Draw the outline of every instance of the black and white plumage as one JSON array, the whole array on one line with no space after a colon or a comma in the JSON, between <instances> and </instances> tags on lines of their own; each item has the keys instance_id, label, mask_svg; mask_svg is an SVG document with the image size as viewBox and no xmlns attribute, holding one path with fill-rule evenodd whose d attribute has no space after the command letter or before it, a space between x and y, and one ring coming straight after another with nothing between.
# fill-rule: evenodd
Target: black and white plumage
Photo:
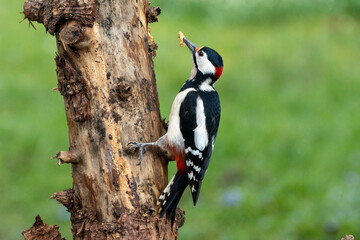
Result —
<instances>
[{"instance_id":1,"label":"black and white plumage","mask_svg":"<svg viewBox=\"0 0 360 240\"><path fill-rule=\"evenodd\" d=\"M214 89L210 89L207 91L203 91L196 86L198 81L205 77L197 75L198 79L191 80L185 84L183 88L194 87L195 91L189 92L180 107L180 128L184 139L185 157L185 167L189 185L193 198L194 205L196 205L200 191L201 184L209 164L210 158L213 151L215 138L217 133L220 116L220 103L218 95Z\"/></svg>"},{"instance_id":2,"label":"black and white plumage","mask_svg":"<svg viewBox=\"0 0 360 240\"><path fill-rule=\"evenodd\" d=\"M215 138L217 134L220 117L220 103L218 94L214 88L215 81L220 78L223 68L223 62L221 56L213 49L206 47L197 47L184 37L184 41L190 50L194 62L194 66L190 77L185 83L175 98L170 113L168 125L168 130L166 134L153 143L133 143L132 148L140 148L140 159L142 155L143 148L150 145L159 147L168 152L170 159L177 161L177 173L171 180L160 196L157 204L161 206L160 217L167 213L167 218L174 219L176 207L186 187L189 186L192 195L194 206L197 203L202 182L206 173L214 147Z\"/></svg>"}]
</instances>

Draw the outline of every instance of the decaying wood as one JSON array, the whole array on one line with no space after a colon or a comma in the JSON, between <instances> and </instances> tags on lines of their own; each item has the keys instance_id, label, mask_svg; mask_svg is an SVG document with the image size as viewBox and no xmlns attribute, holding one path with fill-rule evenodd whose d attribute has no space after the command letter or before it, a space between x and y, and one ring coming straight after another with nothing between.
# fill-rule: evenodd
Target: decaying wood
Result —
<instances>
[{"instance_id":1,"label":"decaying wood","mask_svg":"<svg viewBox=\"0 0 360 240\"><path fill-rule=\"evenodd\" d=\"M23 237L24 235L25 240L64 240L64 238L61 238L61 235L59 231L59 227L55 225L50 226L44 223L39 215L37 215L35 219L35 222L32 227L22 232Z\"/></svg>"},{"instance_id":2,"label":"decaying wood","mask_svg":"<svg viewBox=\"0 0 360 240\"><path fill-rule=\"evenodd\" d=\"M50 199L54 199L56 200L63 205L69 210L73 209L75 206L74 207L75 201L75 193L73 189L67 189L53 194L50 198ZM77 200L76 204L80 204L79 200L78 202Z\"/></svg>"},{"instance_id":3,"label":"decaying wood","mask_svg":"<svg viewBox=\"0 0 360 240\"><path fill-rule=\"evenodd\" d=\"M36 21L43 24L48 32L53 35L56 30L56 27L59 27L59 22L62 21L77 20L81 22L86 26L92 27L95 20L97 16L94 1L96 0L54 0L50 1L40 0L29 0L24 3L24 13L25 17L31 21Z\"/></svg>"},{"instance_id":4,"label":"decaying wood","mask_svg":"<svg viewBox=\"0 0 360 240\"><path fill-rule=\"evenodd\" d=\"M161 10L157 7L149 7L148 0L127 1L97 0L28 0L24 5L24 13L26 18L43 24L48 32L56 36L58 52L55 60L57 68L58 85L57 89L64 98L66 114L69 131L70 150L60 152L54 157L63 162L72 163L73 188L54 194L52 197L64 205L71 214L72 230L74 239L177 239L177 230L184 222L184 211L178 211L176 223L172 226L163 218L159 218L156 203L158 197L167 183L167 161L159 154L145 154L142 166L137 166L137 156L126 151L127 143L131 141L148 142L157 140L164 132L159 110L159 105L152 59L157 47L150 34L148 23L157 21Z\"/></svg>"},{"instance_id":5,"label":"decaying wood","mask_svg":"<svg viewBox=\"0 0 360 240\"><path fill-rule=\"evenodd\" d=\"M161 11L162 10L158 7L151 7L149 8L148 8L146 16L147 16L147 22L149 23L158 22L158 17L156 16L160 15Z\"/></svg>"},{"instance_id":6,"label":"decaying wood","mask_svg":"<svg viewBox=\"0 0 360 240\"><path fill-rule=\"evenodd\" d=\"M76 49L88 48L91 42L92 28L87 27L85 26L81 23L77 21L68 21L62 26L59 32L59 39L65 49L69 46L71 51L76 51ZM66 49L67 51L70 49Z\"/></svg>"},{"instance_id":7,"label":"decaying wood","mask_svg":"<svg viewBox=\"0 0 360 240\"><path fill-rule=\"evenodd\" d=\"M60 165L63 163L71 163L76 164L81 162L83 157L83 154L80 149L80 151L61 151L54 156L50 158L53 159L58 159L59 161L58 165L59 164Z\"/></svg>"}]
</instances>

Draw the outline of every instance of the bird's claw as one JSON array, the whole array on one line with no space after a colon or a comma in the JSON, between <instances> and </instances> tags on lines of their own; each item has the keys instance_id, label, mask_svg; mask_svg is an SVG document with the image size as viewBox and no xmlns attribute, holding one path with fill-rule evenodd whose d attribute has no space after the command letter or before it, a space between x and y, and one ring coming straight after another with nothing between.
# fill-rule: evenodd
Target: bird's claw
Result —
<instances>
[{"instance_id":1,"label":"bird's claw","mask_svg":"<svg viewBox=\"0 0 360 240\"><path fill-rule=\"evenodd\" d=\"M141 143L134 142L130 142L127 144L128 150L130 150L131 151L135 149L136 148L140 147Z\"/></svg>"},{"instance_id":2,"label":"bird's claw","mask_svg":"<svg viewBox=\"0 0 360 240\"><path fill-rule=\"evenodd\" d=\"M137 164L138 166L141 165L143 158L143 153L145 149L146 145L142 143L132 142L130 142L127 144L128 150L132 151L137 148L139 149L139 162Z\"/></svg>"}]
</instances>

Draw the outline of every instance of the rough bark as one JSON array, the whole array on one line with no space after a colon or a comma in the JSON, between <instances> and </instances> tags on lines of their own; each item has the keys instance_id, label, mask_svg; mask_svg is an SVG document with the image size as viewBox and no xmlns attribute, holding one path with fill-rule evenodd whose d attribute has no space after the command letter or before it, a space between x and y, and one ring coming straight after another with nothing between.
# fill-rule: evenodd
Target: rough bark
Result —
<instances>
[{"instance_id":1,"label":"rough bark","mask_svg":"<svg viewBox=\"0 0 360 240\"><path fill-rule=\"evenodd\" d=\"M61 235L59 231L58 232L59 227L55 225L51 225L51 226L48 225L43 222L39 215L37 215L35 219L35 222L32 227L22 232L23 236L24 236L25 240L64 240L64 238L61 238Z\"/></svg>"},{"instance_id":2,"label":"rough bark","mask_svg":"<svg viewBox=\"0 0 360 240\"><path fill-rule=\"evenodd\" d=\"M99 0L28 0L24 5L24 15L31 21L37 21L43 24L48 32L56 36L58 52L56 58L58 82L58 90L64 98L69 134L69 151L62 151L53 157L59 159L59 163L72 163L73 188L57 193L52 196L64 205L71 214L72 230L74 239L177 239L177 229L184 223L184 212L178 211L177 223L172 226L163 219L158 217L156 203L157 199L167 182L167 163L160 154L144 154L144 160L141 166L136 165L138 156L127 151L127 143L131 141L149 142L158 139L163 133L152 58L157 47L150 34L148 23L156 21L161 9L154 7L149 8L148 0L125 1Z\"/></svg>"}]
</instances>

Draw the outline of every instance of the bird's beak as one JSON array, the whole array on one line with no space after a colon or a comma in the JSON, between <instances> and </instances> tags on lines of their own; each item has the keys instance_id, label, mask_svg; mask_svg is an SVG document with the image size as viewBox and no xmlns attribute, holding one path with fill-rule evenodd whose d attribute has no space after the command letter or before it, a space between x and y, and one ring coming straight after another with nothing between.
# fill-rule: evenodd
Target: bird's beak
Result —
<instances>
[{"instance_id":1,"label":"bird's beak","mask_svg":"<svg viewBox=\"0 0 360 240\"><path fill-rule=\"evenodd\" d=\"M196 48L197 48L195 44L194 44L190 41L184 37L184 39L183 39L185 43L189 49L193 56L194 54L195 56Z\"/></svg>"}]
</instances>

